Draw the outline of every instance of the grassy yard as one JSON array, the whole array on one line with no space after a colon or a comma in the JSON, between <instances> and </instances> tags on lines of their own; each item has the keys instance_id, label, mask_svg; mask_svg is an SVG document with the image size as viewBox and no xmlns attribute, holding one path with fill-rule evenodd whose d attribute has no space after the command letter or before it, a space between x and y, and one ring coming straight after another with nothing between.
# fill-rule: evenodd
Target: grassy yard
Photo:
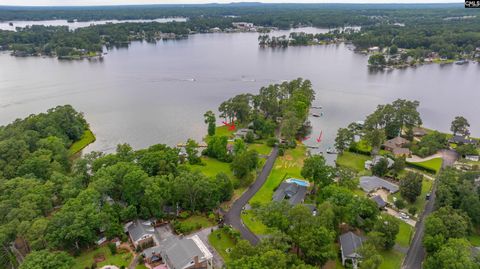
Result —
<instances>
[{"instance_id":1,"label":"grassy yard","mask_svg":"<svg viewBox=\"0 0 480 269\"><path fill-rule=\"evenodd\" d=\"M414 230L412 226L409 225L403 221L400 220L399 223L399 232L397 235L396 240L395 240L397 244L403 247L408 247L410 244L410 238L412 237L413 233Z\"/></svg>"},{"instance_id":2,"label":"grassy yard","mask_svg":"<svg viewBox=\"0 0 480 269\"><path fill-rule=\"evenodd\" d=\"M297 177L301 178L301 169L303 165L303 160L305 159L306 149L305 145L298 145L295 149L291 149L286 151L284 156L278 157L270 174L266 182L256 194L251 198L250 203L258 202L259 203L268 203L271 199L273 195L275 189L279 186L283 179L290 177Z\"/></svg>"},{"instance_id":3,"label":"grassy yard","mask_svg":"<svg viewBox=\"0 0 480 269\"><path fill-rule=\"evenodd\" d=\"M234 241L229 234L222 229L218 229L211 233L208 237L209 242L217 251L220 254L226 263L229 261L229 253L227 253L227 249L232 248L236 245Z\"/></svg>"},{"instance_id":4,"label":"grassy yard","mask_svg":"<svg viewBox=\"0 0 480 269\"><path fill-rule=\"evenodd\" d=\"M467 237L467 238L472 245L477 247L480 246L480 235L478 234L473 234Z\"/></svg>"},{"instance_id":5,"label":"grassy yard","mask_svg":"<svg viewBox=\"0 0 480 269\"><path fill-rule=\"evenodd\" d=\"M379 268L380 269L400 269L401 267L402 262L405 255L399 252L393 251L395 250L392 250L388 251L384 251L380 253L383 257L383 261Z\"/></svg>"},{"instance_id":6,"label":"grassy yard","mask_svg":"<svg viewBox=\"0 0 480 269\"><path fill-rule=\"evenodd\" d=\"M106 259L96 265L100 268L106 265L114 265L118 267L124 266L128 267L133 257L132 253L128 252L120 253L115 254L117 255L112 255L108 247L104 246L97 249L89 251L83 253L75 259L75 264L71 269L79 269L90 268L94 262L94 256L103 255Z\"/></svg>"},{"instance_id":7,"label":"grassy yard","mask_svg":"<svg viewBox=\"0 0 480 269\"><path fill-rule=\"evenodd\" d=\"M353 169L358 172L361 172L365 170L365 163L366 161L371 159L371 157L365 155L349 152L344 152L343 154L338 156L336 161L337 165Z\"/></svg>"},{"instance_id":8,"label":"grassy yard","mask_svg":"<svg viewBox=\"0 0 480 269\"><path fill-rule=\"evenodd\" d=\"M272 148L268 146L263 142L260 141L255 143L249 144L248 143L248 148L249 150L253 150L257 151L260 155L269 155L272 149Z\"/></svg>"},{"instance_id":9,"label":"grassy yard","mask_svg":"<svg viewBox=\"0 0 480 269\"><path fill-rule=\"evenodd\" d=\"M222 172L226 174L231 178L233 178L233 174L230 168L230 164L228 163L222 162L216 159L204 156L201 157L202 163L205 165L194 165L186 164L186 166L191 168L193 172L194 171L198 171L209 177L215 177L218 173Z\"/></svg>"},{"instance_id":10,"label":"grassy yard","mask_svg":"<svg viewBox=\"0 0 480 269\"><path fill-rule=\"evenodd\" d=\"M242 212L241 217L242 220L245 225L246 226L254 233L258 235L263 235L267 234L267 231L268 227L263 224L260 220L258 220L252 210L247 210Z\"/></svg>"},{"instance_id":11,"label":"grassy yard","mask_svg":"<svg viewBox=\"0 0 480 269\"><path fill-rule=\"evenodd\" d=\"M68 151L68 154L71 156L79 152L90 144L94 142L96 140L95 136L92 131L88 129L89 130L86 130L80 140L77 141L73 143L70 147Z\"/></svg>"},{"instance_id":12,"label":"grassy yard","mask_svg":"<svg viewBox=\"0 0 480 269\"><path fill-rule=\"evenodd\" d=\"M407 164L413 165L419 167L424 168L435 171L435 173L438 173L440 171L442 164L442 158L436 158L421 162L407 162Z\"/></svg>"},{"instance_id":13,"label":"grassy yard","mask_svg":"<svg viewBox=\"0 0 480 269\"><path fill-rule=\"evenodd\" d=\"M182 223L183 223L195 225L199 227L201 227L201 229L213 226L216 224L215 222L202 215L194 215L182 220L179 221Z\"/></svg>"}]
</instances>

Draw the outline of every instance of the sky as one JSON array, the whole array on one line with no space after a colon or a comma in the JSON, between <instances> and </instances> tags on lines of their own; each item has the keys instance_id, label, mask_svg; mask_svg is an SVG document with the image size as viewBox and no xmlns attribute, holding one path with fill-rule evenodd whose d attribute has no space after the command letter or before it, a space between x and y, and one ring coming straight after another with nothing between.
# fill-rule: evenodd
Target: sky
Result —
<instances>
[{"instance_id":1,"label":"sky","mask_svg":"<svg viewBox=\"0 0 480 269\"><path fill-rule=\"evenodd\" d=\"M283 3L441 3L464 2L461 0L239 0L195 0L146 0L0 0L0 5L29 6L82 6L105 5L129 5L152 4L193 4L216 3L245 2Z\"/></svg>"}]
</instances>

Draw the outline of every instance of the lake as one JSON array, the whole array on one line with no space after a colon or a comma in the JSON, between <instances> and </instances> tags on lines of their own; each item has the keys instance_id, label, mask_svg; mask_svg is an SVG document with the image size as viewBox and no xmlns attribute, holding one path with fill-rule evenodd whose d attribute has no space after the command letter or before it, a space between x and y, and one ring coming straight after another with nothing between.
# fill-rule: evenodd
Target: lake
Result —
<instances>
[{"instance_id":1,"label":"lake","mask_svg":"<svg viewBox=\"0 0 480 269\"><path fill-rule=\"evenodd\" d=\"M16 31L16 27L24 28L27 26L37 25L54 26L68 26L70 30L74 30L78 28L87 27L92 25L100 25L110 23L120 23L133 22L137 23L148 22L157 22L161 23L174 22L184 22L188 19L180 17L174 18L161 18L150 20L111 20L89 21L77 21L69 23L67 20L56 20L34 21L0 21L0 30L5 30ZM9 24L12 23L12 25Z\"/></svg>"},{"instance_id":2,"label":"lake","mask_svg":"<svg viewBox=\"0 0 480 269\"><path fill-rule=\"evenodd\" d=\"M0 55L0 124L5 124L32 113L39 113L57 105L71 104L79 111L83 112L98 140L86 150L112 151L118 143L127 142L137 149L156 143L174 145L189 138L200 140L207 130L202 117L206 110L218 112L217 108L222 101L241 93L257 93L261 86L301 77L311 79L316 91L315 106L322 106L323 117L310 119L313 125L313 134L306 144L312 146L320 146L322 151L333 144L337 129L355 121L362 120L379 105L400 98L415 99L421 102L420 111L426 127L448 131L453 117L463 115L470 121L472 133L480 137L479 101L480 97L480 65L472 63L465 65L430 65L386 72L370 72L367 66L367 56L355 53L344 44L323 46L291 47L284 49L259 48L257 44L258 33L242 33L230 34L218 33L194 35L185 40L163 41L157 43L135 42L127 49L114 49L108 52L103 61L63 61L52 58L33 57L15 58L6 53ZM323 141L318 145L315 140L323 131ZM306 29L310 31L321 31L316 29Z\"/></svg>"}]
</instances>

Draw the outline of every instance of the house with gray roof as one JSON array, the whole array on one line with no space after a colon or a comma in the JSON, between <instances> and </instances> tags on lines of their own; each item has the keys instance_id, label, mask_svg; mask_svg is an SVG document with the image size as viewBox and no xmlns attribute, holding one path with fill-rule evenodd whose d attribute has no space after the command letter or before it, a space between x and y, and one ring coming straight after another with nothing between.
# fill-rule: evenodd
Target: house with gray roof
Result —
<instances>
[{"instance_id":1,"label":"house with gray roof","mask_svg":"<svg viewBox=\"0 0 480 269\"><path fill-rule=\"evenodd\" d=\"M379 209L384 209L387 204L380 195L375 195L377 196L372 197L372 199L377 205Z\"/></svg>"},{"instance_id":2,"label":"house with gray roof","mask_svg":"<svg viewBox=\"0 0 480 269\"><path fill-rule=\"evenodd\" d=\"M345 265L346 261L349 260L353 263L352 264L353 268L357 268L359 260L361 259L361 255L357 252L361 247L363 245L364 239L358 236L351 232L347 232L347 233L341 235L339 239L342 259L342 265L346 266Z\"/></svg>"},{"instance_id":3,"label":"house with gray roof","mask_svg":"<svg viewBox=\"0 0 480 269\"><path fill-rule=\"evenodd\" d=\"M376 176L362 176L364 177L360 177L360 181L359 185L365 192L370 193L375 191L379 189L384 189L388 191L393 194L399 191L399 187L395 184L383 179Z\"/></svg>"},{"instance_id":4,"label":"house with gray roof","mask_svg":"<svg viewBox=\"0 0 480 269\"><path fill-rule=\"evenodd\" d=\"M285 181L281 183L281 184L277 189L274 194L272 200L275 201L279 202L285 200L287 200L289 204L294 205L301 203L304 199L306 195L307 191L307 186L305 186L298 184L294 182L289 182Z\"/></svg>"},{"instance_id":5,"label":"house with gray roof","mask_svg":"<svg viewBox=\"0 0 480 269\"><path fill-rule=\"evenodd\" d=\"M169 237L160 242L159 246L147 249L143 253L143 254L147 261L158 262L162 262L169 269L191 269L196 268L209 269L213 269L213 256L212 254L198 236L198 234L190 237L177 237L175 236Z\"/></svg>"},{"instance_id":6,"label":"house with gray roof","mask_svg":"<svg viewBox=\"0 0 480 269\"><path fill-rule=\"evenodd\" d=\"M125 229L135 247L135 248L152 243L156 243L155 232L154 226L153 226L151 221L137 219L131 222L130 222L125 225Z\"/></svg>"}]
</instances>

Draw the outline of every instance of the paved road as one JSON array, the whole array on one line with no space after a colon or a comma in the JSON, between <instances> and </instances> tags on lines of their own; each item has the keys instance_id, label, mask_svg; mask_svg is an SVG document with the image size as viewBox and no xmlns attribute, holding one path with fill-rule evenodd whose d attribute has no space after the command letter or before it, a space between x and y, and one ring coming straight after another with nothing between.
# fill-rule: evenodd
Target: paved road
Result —
<instances>
[{"instance_id":1,"label":"paved road","mask_svg":"<svg viewBox=\"0 0 480 269\"><path fill-rule=\"evenodd\" d=\"M262 186L265 182L269 175L273 167L275 161L278 155L278 148L274 148L271 152L262 170L258 176L256 180L243 195L234 202L230 209L225 215L225 223L231 225L240 232L242 238L248 240L252 245L256 245L259 241L259 238L245 226L243 224L241 218L241 213L243 208L254 195Z\"/></svg>"},{"instance_id":2,"label":"paved road","mask_svg":"<svg viewBox=\"0 0 480 269\"><path fill-rule=\"evenodd\" d=\"M421 269L426 253L422 243L424 232L424 222L426 217L433 212L436 195L435 193L436 189L437 182L435 180L433 186L431 193L430 199L426 205L423 213L419 221L417 222L415 234L402 266L402 269ZM458 154L454 151L450 150L442 150L441 152L443 160L442 165L442 169L453 165L458 158ZM419 197L422 199L424 197Z\"/></svg>"}]
</instances>

